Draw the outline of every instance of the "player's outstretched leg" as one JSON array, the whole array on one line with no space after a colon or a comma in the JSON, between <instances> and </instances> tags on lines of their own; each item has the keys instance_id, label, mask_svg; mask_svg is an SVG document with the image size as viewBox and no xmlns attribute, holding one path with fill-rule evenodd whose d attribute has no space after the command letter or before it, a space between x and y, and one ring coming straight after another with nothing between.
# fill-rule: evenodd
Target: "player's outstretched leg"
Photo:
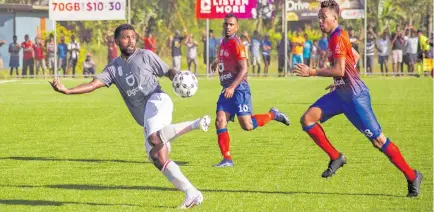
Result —
<instances>
[{"instance_id":1,"label":"player's outstretched leg","mask_svg":"<svg viewBox=\"0 0 434 212\"><path fill-rule=\"evenodd\" d=\"M320 108L315 107L311 107L302 117L300 121L303 127L303 129L322 150L329 156L330 160L327 169L320 175L324 178L328 178L335 174L338 169L346 164L346 159L344 155L336 150L330 142L327 137L323 129L319 123L317 123L320 119L322 113Z\"/></svg>"},{"instance_id":2,"label":"player's outstretched leg","mask_svg":"<svg viewBox=\"0 0 434 212\"><path fill-rule=\"evenodd\" d=\"M178 165L168 157L169 148L168 147L168 143L163 143L159 137L156 133L152 133L146 140L146 147L148 155L153 162L154 166L161 171L164 176L179 190L185 193L186 196L184 200L178 208L182 209L189 208L199 205L203 202L203 196L201 192L194 187L181 171Z\"/></svg>"},{"instance_id":3,"label":"player's outstretched leg","mask_svg":"<svg viewBox=\"0 0 434 212\"><path fill-rule=\"evenodd\" d=\"M267 124L269 121L274 120L278 122L282 123L288 126L290 125L290 121L287 115L281 112L276 108L272 107L267 114L256 114L249 116L238 116L239 121L242 128L243 129L247 131L253 130L257 128L257 127L261 127Z\"/></svg>"},{"instance_id":4,"label":"player's outstretched leg","mask_svg":"<svg viewBox=\"0 0 434 212\"><path fill-rule=\"evenodd\" d=\"M419 195L420 191L420 186L423 178L422 174L418 171L411 168L405 160L399 149L391 140L387 138L382 134L377 138L372 140L374 146L380 149L380 151L384 153L389 159L405 176L407 180L408 188L408 197L415 197Z\"/></svg>"},{"instance_id":5,"label":"player's outstretched leg","mask_svg":"<svg viewBox=\"0 0 434 212\"><path fill-rule=\"evenodd\" d=\"M165 143L169 142L182 135L192 130L199 129L200 129L205 132L208 131L209 125L210 125L211 119L209 115L206 115L193 121L188 121L180 123L168 125L166 126L162 129L157 132L157 134L160 138L163 143Z\"/></svg>"}]
</instances>

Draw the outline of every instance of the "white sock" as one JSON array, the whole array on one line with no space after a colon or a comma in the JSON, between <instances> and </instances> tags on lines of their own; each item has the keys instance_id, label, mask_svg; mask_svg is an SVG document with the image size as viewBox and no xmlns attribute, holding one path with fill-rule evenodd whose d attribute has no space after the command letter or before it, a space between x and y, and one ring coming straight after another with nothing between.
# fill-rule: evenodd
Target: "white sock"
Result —
<instances>
[{"instance_id":1,"label":"white sock","mask_svg":"<svg viewBox=\"0 0 434 212\"><path fill-rule=\"evenodd\" d=\"M161 171L172 184L179 190L185 193L186 193L188 197L190 193L191 194L196 191L196 189L183 174L180 169L178 165L176 163L169 159L165 164L163 167Z\"/></svg>"},{"instance_id":2,"label":"white sock","mask_svg":"<svg viewBox=\"0 0 434 212\"><path fill-rule=\"evenodd\" d=\"M200 118L193 121L188 121L170 125L166 126L161 130L160 131L160 136L164 143L169 142L175 139L175 138L193 130L201 128L200 127Z\"/></svg>"}]
</instances>

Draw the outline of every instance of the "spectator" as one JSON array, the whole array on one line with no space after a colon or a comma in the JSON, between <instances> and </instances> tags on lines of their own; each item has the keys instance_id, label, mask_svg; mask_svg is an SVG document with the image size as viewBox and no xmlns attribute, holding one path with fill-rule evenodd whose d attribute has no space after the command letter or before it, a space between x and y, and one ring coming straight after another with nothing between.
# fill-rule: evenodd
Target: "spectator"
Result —
<instances>
[{"instance_id":1,"label":"spectator","mask_svg":"<svg viewBox=\"0 0 434 212\"><path fill-rule=\"evenodd\" d=\"M95 73L96 67L95 62L92 60L91 55L92 57L91 53L88 53L84 62L83 63L83 74L85 78L90 75L94 75Z\"/></svg>"},{"instance_id":2,"label":"spectator","mask_svg":"<svg viewBox=\"0 0 434 212\"><path fill-rule=\"evenodd\" d=\"M393 39L392 42L392 63L393 73L397 76L399 76L403 71L401 68L401 64L403 61L403 50L405 46L405 40L403 36L404 32L401 31L399 26L396 27L396 32L392 34Z\"/></svg>"},{"instance_id":3,"label":"spectator","mask_svg":"<svg viewBox=\"0 0 434 212\"><path fill-rule=\"evenodd\" d=\"M47 64L49 71L50 69L50 74L53 75L55 74L55 45L56 47L54 40L54 35L52 34L50 34L46 45L47 51Z\"/></svg>"},{"instance_id":4,"label":"spectator","mask_svg":"<svg viewBox=\"0 0 434 212\"><path fill-rule=\"evenodd\" d=\"M311 58L312 63L312 67L316 69L319 65L319 55L318 44L318 40L314 40L312 47Z\"/></svg>"},{"instance_id":5,"label":"spectator","mask_svg":"<svg viewBox=\"0 0 434 212\"><path fill-rule=\"evenodd\" d=\"M104 42L107 47L108 52L107 53L107 64L112 62L112 61L118 57L118 48L116 44L114 39L114 35L108 35L108 32L104 38Z\"/></svg>"},{"instance_id":6,"label":"spectator","mask_svg":"<svg viewBox=\"0 0 434 212\"><path fill-rule=\"evenodd\" d=\"M419 39L418 46L418 54L417 67L418 75L420 75L423 68L423 62L424 58L427 58L429 49L430 49L429 42L429 38L424 35L423 34L422 30L418 30L417 33ZM423 71L425 71L424 69Z\"/></svg>"},{"instance_id":7,"label":"spectator","mask_svg":"<svg viewBox=\"0 0 434 212\"><path fill-rule=\"evenodd\" d=\"M4 68L3 67L3 59L1 55L1 52L0 55L0 69ZM0 47L2 47L6 42L7 41L1 40L0 43Z\"/></svg>"},{"instance_id":8,"label":"spectator","mask_svg":"<svg viewBox=\"0 0 434 212\"><path fill-rule=\"evenodd\" d=\"M353 28L349 26L348 31L350 39L350 43L351 43L353 48L358 52L359 52L359 45L362 39L363 31L362 29L362 31L358 37L356 35L355 37L355 32ZM356 67L359 72L360 72L360 60L358 60L357 63Z\"/></svg>"},{"instance_id":9,"label":"spectator","mask_svg":"<svg viewBox=\"0 0 434 212\"><path fill-rule=\"evenodd\" d=\"M245 50L246 54L246 62L248 67L249 65L249 55L248 51L250 44L251 41L249 36L248 35L248 34L245 30L241 35L241 37L240 38L243 44L246 51Z\"/></svg>"},{"instance_id":10,"label":"spectator","mask_svg":"<svg viewBox=\"0 0 434 212\"><path fill-rule=\"evenodd\" d=\"M144 42L144 49L146 49L150 50L155 53L156 53L156 40L157 39L153 38L152 33L149 29L146 34L146 36L143 36L142 39Z\"/></svg>"},{"instance_id":11,"label":"spectator","mask_svg":"<svg viewBox=\"0 0 434 212\"><path fill-rule=\"evenodd\" d=\"M377 41L377 48L379 52L378 57L378 61L380 65L380 69L382 74L384 74L384 70L387 76L388 72L388 62L389 50L390 40L388 34L385 32L384 31L382 37L378 40ZM383 68L384 65L385 71Z\"/></svg>"},{"instance_id":12,"label":"spectator","mask_svg":"<svg viewBox=\"0 0 434 212\"><path fill-rule=\"evenodd\" d=\"M34 74L34 69L33 71L34 65L34 53L33 44L29 38L30 37L26 34L24 37L25 41L21 43L21 47L23 50L23 64L22 75L23 77L27 75L27 69L29 69L29 73L32 77Z\"/></svg>"},{"instance_id":13,"label":"spectator","mask_svg":"<svg viewBox=\"0 0 434 212\"><path fill-rule=\"evenodd\" d=\"M408 37L406 37L406 49L407 57L409 65L409 73L413 74L414 76L415 64L417 60L417 54L418 42L418 38L416 34L416 31L412 28L411 27L410 33Z\"/></svg>"},{"instance_id":14,"label":"spectator","mask_svg":"<svg viewBox=\"0 0 434 212\"><path fill-rule=\"evenodd\" d=\"M67 62L67 50L68 52L67 46L65 42L65 37L63 36L59 39L61 40L57 47L58 53L57 51L58 57L58 66L57 68L59 73L61 67L63 71L63 75L65 75L67 74L66 70Z\"/></svg>"},{"instance_id":15,"label":"spectator","mask_svg":"<svg viewBox=\"0 0 434 212\"><path fill-rule=\"evenodd\" d=\"M319 41L319 51L320 55L319 62L319 67L321 68L325 68L325 66L327 59L327 55L328 41L325 33L323 33L321 39Z\"/></svg>"},{"instance_id":16,"label":"spectator","mask_svg":"<svg viewBox=\"0 0 434 212\"><path fill-rule=\"evenodd\" d=\"M69 56L67 69L68 75L70 70L72 67L72 77L75 77L76 70L76 66L78 61L80 49L80 45L79 42L76 42L75 37L75 35L71 35L71 40L68 45Z\"/></svg>"},{"instance_id":17,"label":"spectator","mask_svg":"<svg viewBox=\"0 0 434 212\"><path fill-rule=\"evenodd\" d=\"M35 39L35 43L33 46L35 54L35 59L36 77L37 75L38 77L40 68L42 69L44 78L44 80L46 76L45 73L45 58L44 47L41 39L38 35Z\"/></svg>"},{"instance_id":18,"label":"spectator","mask_svg":"<svg viewBox=\"0 0 434 212\"><path fill-rule=\"evenodd\" d=\"M308 66L312 66L310 65L311 59L312 49L313 45L312 41L308 39L308 34L304 34L305 44L304 42L303 53L303 62Z\"/></svg>"},{"instance_id":19,"label":"spectator","mask_svg":"<svg viewBox=\"0 0 434 212\"><path fill-rule=\"evenodd\" d=\"M186 40L185 44L187 47L187 57L188 71L192 72L191 71L191 65L194 64L194 74L197 74L197 48L198 44L197 42L193 40L193 36L191 33Z\"/></svg>"},{"instance_id":20,"label":"spectator","mask_svg":"<svg viewBox=\"0 0 434 212\"><path fill-rule=\"evenodd\" d=\"M10 70L10 76L12 76L14 67L16 70L16 75L19 76L18 68L19 66L19 58L20 46L17 42L17 37L15 34L13 37L13 41L9 46L8 51L10 54L10 58L9 65L11 69Z\"/></svg>"},{"instance_id":21,"label":"spectator","mask_svg":"<svg viewBox=\"0 0 434 212\"><path fill-rule=\"evenodd\" d=\"M288 39L287 42L287 50L285 53L285 33L282 32L281 38L280 42L279 40L277 45L278 55L278 69L279 77L281 77L285 75L284 71L285 67L285 58L287 58L289 62L289 58L288 56L291 50L290 47ZM287 69L291 72L291 68Z\"/></svg>"},{"instance_id":22,"label":"spectator","mask_svg":"<svg viewBox=\"0 0 434 212\"><path fill-rule=\"evenodd\" d=\"M271 57L270 53L272 48L272 44L270 40L269 39L269 34L266 34L263 41L262 42L262 55L264 63L264 75L267 76L268 74L268 69L270 64L271 58Z\"/></svg>"},{"instance_id":23,"label":"spectator","mask_svg":"<svg viewBox=\"0 0 434 212\"><path fill-rule=\"evenodd\" d=\"M253 37L251 40L251 55L252 59L251 61L252 67L252 71L255 76L255 66L259 67L258 68L256 73L257 73L259 76L261 67L260 56L260 49L262 44L261 43L259 33L256 31L253 32Z\"/></svg>"},{"instance_id":24,"label":"spectator","mask_svg":"<svg viewBox=\"0 0 434 212\"><path fill-rule=\"evenodd\" d=\"M368 36L366 44L366 60L367 65L366 70L369 76L370 75L371 75L373 71L373 62L375 50L375 33L372 32L374 31L370 31L369 33L368 31Z\"/></svg>"},{"instance_id":25,"label":"spectator","mask_svg":"<svg viewBox=\"0 0 434 212\"><path fill-rule=\"evenodd\" d=\"M303 63L303 49L305 41L305 38L301 36L302 29L300 28L298 28L295 36L291 39L292 51L292 66L294 69L296 65L300 63Z\"/></svg>"},{"instance_id":26,"label":"spectator","mask_svg":"<svg viewBox=\"0 0 434 212\"><path fill-rule=\"evenodd\" d=\"M211 65L216 59L216 54L217 48L219 44L217 39L214 36L213 30L211 28L209 31L209 48L208 53L206 52L207 46L207 41L205 33L203 34L202 39L202 40L204 44L204 63L206 66L207 62L207 58L209 55L209 65ZM212 73L210 67L208 67L207 70L207 75L211 74Z\"/></svg>"},{"instance_id":27,"label":"spectator","mask_svg":"<svg viewBox=\"0 0 434 212\"><path fill-rule=\"evenodd\" d=\"M171 47L172 51L172 67L179 71L181 68L181 42L187 37L184 35L185 36L181 36L179 31L177 30L174 37L170 39L169 46ZM183 33L186 34L186 30Z\"/></svg>"}]
</instances>

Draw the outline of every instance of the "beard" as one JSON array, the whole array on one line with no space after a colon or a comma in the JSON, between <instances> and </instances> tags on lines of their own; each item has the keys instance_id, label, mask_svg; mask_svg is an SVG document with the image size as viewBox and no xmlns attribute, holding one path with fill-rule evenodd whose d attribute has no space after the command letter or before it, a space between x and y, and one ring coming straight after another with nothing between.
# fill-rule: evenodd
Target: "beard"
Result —
<instances>
[{"instance_id":1,"label":"beard","mask_svg":"<svg viewBox=\"0 0 434 212\"><path fill-rule=\"evenodd\" d=\"M135 52L136 48L135 46L131 48L130 47L122 48L120 48L121 54L126 56L130 56L131 55Z\"/></svg>"}]
</instances>

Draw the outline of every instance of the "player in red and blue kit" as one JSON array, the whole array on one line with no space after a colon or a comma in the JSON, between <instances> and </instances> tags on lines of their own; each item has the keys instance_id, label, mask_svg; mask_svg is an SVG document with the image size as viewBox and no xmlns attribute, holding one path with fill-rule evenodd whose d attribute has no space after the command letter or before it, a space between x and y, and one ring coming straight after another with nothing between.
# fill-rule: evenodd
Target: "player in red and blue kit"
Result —
<instances>
[{"instance_id":1,"label":"player in red and blue kit","mask_svg":"<svg viewBox=\"0 0 434 212\"><path fill-rule=\"evenodd\" d=\"M359 55L352 47L347 32L338 26L339 6L334 0L326 0L321 3L321 8L319 13L320 27L323 32L329 34L328 57L331 67L317 70L309 67L303 64L297 64L295 72L297 75L305 77L314 76L333 77L334 81L333 90L316 101L305 113L301 118L301 122L303 129L314 141L318 146L328 154L330 161L327 169L322 173L322 177L326 178L332 176L341 167L346 163L346 159L344 155L336 150L329 141L323 129L318 121L322 123L335 116L343 113L351 123L371 141L373 145L386 155L395 166L405 175L408 185L408 197L414 197L419 195L422 178L422 174L418 171L413 169L408 165L397 146L388 138L384 135L372 109L370 95L368 88L360 79L356 66Z\"/></svg>"},{"instance_id":2,"label":"player in red and blue kit","mask_svg":"<svg viewBox=\"0 0 434 212\"><path fill-rule=\"evenodd\" d=\"M218 139L218 143L223 157L223 161L213 166L218 167L231 167L234 165L230 153L230 138L227 129L227 123L234 120L235 115L238 115L238 120L242 128L247 131L253 130L259 126L263 126L271 120L277 121L289 126L290 122L287 116L279 111L275 108L271 108L269 112L265 114L260 114L252 115L252 108L250 87L246 80L247 72L247 61L245 49L241 41L235 34L239 28L237 16L229 14L224 17L223 29L225 33L225 38L223 39L219 48L217 60L213 62L211 68L214 72L218 69L221 84L223 88L217 103L216 116L216 124Z\"/></svg>"}]
</instances>

